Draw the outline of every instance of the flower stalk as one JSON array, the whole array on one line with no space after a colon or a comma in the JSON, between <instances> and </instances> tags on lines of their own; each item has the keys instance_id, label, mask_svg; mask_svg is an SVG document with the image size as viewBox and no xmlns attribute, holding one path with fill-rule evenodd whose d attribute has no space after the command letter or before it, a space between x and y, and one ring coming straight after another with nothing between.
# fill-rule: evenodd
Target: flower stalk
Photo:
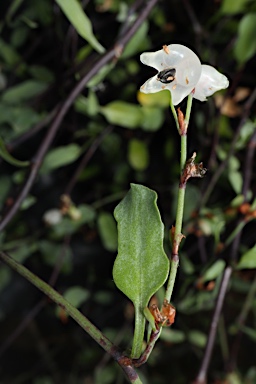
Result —
<instances>
[{"instance_id":1,"label":"flower stalk","mask_svg":"<svg viewBox=\"0 0 256 384\"><path fill-rule=\"evenodd\" d=\"M171 259L170 272L165 295L165 299L170 303L172 295L177 273L179 262L179 249L180 243L183 237L182 232L182 225L184 208L185 194L186 182L182 182L182 177L183 171L185 167L187 156L187 130L191 109L192 101L192 97L189 97L188 100L186 114L186 118L184 121L184 117L181 111L179 109L178 115L179 127L179 131L181 138L181 145L180 168L180 181L179 186L177 208L176 213L175 228L172 229L172 252Z\"/></svg>"}]
</instances>

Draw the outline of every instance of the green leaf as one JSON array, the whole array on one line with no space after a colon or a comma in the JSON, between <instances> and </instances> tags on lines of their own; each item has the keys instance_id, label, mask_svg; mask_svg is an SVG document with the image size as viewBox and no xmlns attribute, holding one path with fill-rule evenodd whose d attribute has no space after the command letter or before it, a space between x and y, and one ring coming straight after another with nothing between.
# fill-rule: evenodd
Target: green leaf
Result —
<instances>
[{"instance_id":1,"label":"green leaf","mask_svg":"<svg viewBox=\"0 0 256 384\"><path fill-rule=\"evenodd\" d=\"M119 204L114 211L114 215L118 223L118 254L114 264L113 272L113 276L116 286L133 302L135 309L135 330L132 351L132 357L139 357L142 349L145 325L145 318L143 312L153 294L163 285L167 278L169 269L169 261L164 251L163 247L164 227L156 203L157 193L141 185L131 184L131 188L126 196Z\"/></svg>"},{"instance_id":2,"label":"green leaf","mask_svg":"<svg viewBox=\"0 0 256 384\"><path fill-rule=\"evenodd\" d=\"M55 0L64 13L79 35L87 41L97 52L102 53L105 51L104 47L100 44L93 33L91 21L85 13L80 3L76 0Z\"/></svg>"},{"instance_id":3,"label":"green leaf","mask_svg":"<svg viewBox=\"0 0 256 384\"><path fill-rule=\"evenodd\" d=\"M121 101L114 101L101 108L101 112L109 123L121 126L127 128L132 128L130 129L138 128L142 122L143 117L142 108L137 105Z\"/></svg>"},{"instance_id":4,"label":"green leaf","mask_svg":"<svg viewBox=\"0 0 256 384\"><path fill-rule=\"evenodd\" d=\"M87 82L87 86L88 88L92 88L94 87L103 81L106 77L111 71L114 67L115 66L114 63L110 63L108 64L107 64L100 69L95 76L94 75L88 83Z\"/></svg>"},{"instance_id":5,"label":"green leaf","mask_svg":"<svg viewBox=\"0 0 256 384\"><path fill-rule=\"evenodd\" d=\"M38 248L38 244L37 243L33 243L29 244L29 243L25 241L20 243L15 250L12 251L12 256L17 262L22 263L29 257L34 253L36 252Z\"/></svg>"},{"instance_id":6,"label":"green leaf","mask_svg":"<svg viewBox=\"0 0 256 384\"><path fill-rule=\"evenodd\" d=\"M10 164L21 167L25 167L29 165L29 161L21 161L16 159L10 154L6 148L4 143L1 137L0 138L0 156L6 161Z\"/></svg>"},{"instance_id":7,"label":"green leaf","mask_svg":"<svg viewBox=\"0 0 256 384\"><path fill-rule=\"evenodd\" d=\"M164 120L164 112L161 108L157 107L155 107L143 106L142 109L143 117L141 125L141 128L145 130L146 131L155 131L159 129L162 125Z\"/></svg>"},{"instance_id":8,"label":"green leaf","mask_svg":"<svg viewBox=\"0 0 256 384\"><path fill-rule=\"evenodd\" d=\"M233 189L238 195L241 194L242 190L243 180L241 173L238 171L230 171L228 174L228 178L231 185Z\"/></svg>"},{"instance_id":9,"label":"green leaf","mask_svg":"<svg viewBox=\"0 0 256 384\"><path fill-rule=\"evenodd\" d=\"M238 38L235 45L234 50L235 57L239 64L243 64L247 62L251 58L255 55L256 51L256 41L255 37L256 33L256 13L249 13L244 16L241 20L239 24L238 33Z\"/></svg>"},{"instance_id":10,"label":"green leaf","mask_svg":"<svg viewBox=\"0 0 256 384\"><path fill-rule=\"evenodd\" d=\"M63 295L66 300L70 302L75 308L79 308L83 302L87 300L89 298L90 294L88 290L82 287L78 286L74 286L65 291L65 292Z\"/></svg>"},{"instance_id":11,"label":"green leaf","mask_svg":"<svg viewBox=\"0 0 256 384\"><path fill-rule=\"evenodd\" d=\"M9 193L10 189L12 185L12 183L11 179L9 175L4 175L0 176L0 183L1 187L0 200L0 209L2 209L6 199Z\"/></svg>"},{"instance_id":12,"label":"green leaf","mask_svg":"<svg viewBox=\"0 0 256 384\"><path fill-rule=\"evenodd\" d=\"M170 93L168 90L164 90L159 92L149 94L145 94L145 93L139 91L137 95L138 100L139 102L142 106L153 107L157 107L165 109L166 108L170 105Z\"/></svg>"},{"instance_id":13,"label":"green leaf","mask_svg":"<svg viewBox=\"0 0 256 384\"><path fill-rule=\"evenodd\" d=\"M105 248L109 251L113 252L117 250L117 232L116 223L113 217L110 213L106 212L101 212L98 217L98 227L100 236L103 244Z\"/></svg>"},{"instance_id":14,"label":"green leaf","mask_svg":"<svg viewBox=\"0 0 256 384\"><path fill-rule=\"evenodd\" d=\"M249 250L244 254L242 256L236 268L239 269L255 269L256 267L256 244L254 247Z\"/></svg>"},{"instance_id":15,"label":"green leaf","mask_svg":"<svg viewBox=\"0 0 256 384\"><path fill-rule=\"evenodd\" d=\"M241 327L240 325L240 330L248 336L255 342L256 342L256 330L252 328L242 325Z\"/></svg>"},{"instance_id":16,"label":"green leaf","mask_svg":"<svg viewBox=\"0 0 256 384\"><path fill-rule=\"evenodd\" d=\"M180 263L181 269L184 273L188 275L192 275L195 271L195 267L191 260L190 261L189 257L184 253L183 252L180 258Z\"/></svg>"},{"instance_id":17,"label":"green leaf","mask_svg":"<svg viewBox=\"0 0 256 384\"><path fill-rule=\"evenodd\" d=\"M231 0L223 0L221 6L220 12L223 14L232 15L243 12L246 8L247 4L248 3L252 0L235 0L237 1Z\"/></svg>"},{"instance_id":18,"label":"green leaf","mask_svg":"<svg viewBox=\"0 0 256 384\"><path fill-rule=\"evenodd\" d=\"M89 90L88 96L87 98L82 95L81 95L76 99L75 104L75 110L79 112L89 116L96 116L99 110L99 106L96 94L91 90Z\"/></svg>"},{"instance_id":19,"label":"green leaf","mask_svg":"<svg viewBox=\"0 0 256 384\"><path fill-rule=\"evenodd\" d=\"M113 365L113 363L106 365L95 370L95 372L93 378L93 383L96 384L110 384L116 382L116 377L117 379L118 374L116 370L116 366Z\"/></svg>"},{"instance_id":20,"label":"green leaf","mask_svg":"<svg viewBox=\"0 0 256 384\"><path fill-rule=\"evenodd\" d=\"M11 5L10 5L5 17L6 17L7 22L10 23L11 20L13 16L17 10L21 5L24 0L15 0L13 1L12 1Z\"/></svg>"},{"instance_id":21,"label":"green leaf","mask_svg":"<svg viewBox=\"0 0 256 384\"><path fill-rule=\"evenodd\" d=\"M209 281L214 280L219 276L221 275L225 267L225 263L224 260L217 260L216 262L209 267L203 275L202 277L202 281L205 282Z\"/></svg>"},{"instance_id":22,"label":"green leaf","mask_svg":"<svg viewBox=\"0 0 256 384\"><path fill-rule=\"evenodd\" d=\"M10 269L5 266L2 265L0 269L0 294L2 291L10 281L11 279L11 273Z\"/></svg>"},{"instance_id":23,"label":"green leaf","mask_svg":"<svg viewBox=\"0 0 256 384\"><path fill-rule=\"evenodd\" d=\"M72 251L70 247L65 245L65 249L63 249L63 245L60 243L56 243L51 241L45 240L41 240L38 244L40 253L42 254L44 262L48 265L52 267L54 267L58 262L61 254L61 261L62 259L60 271L66 274L71 273L72 269Z\"/></svg>"},{"instance_id":24,"label":"green leaf","mask_svg":"<svg viewBox=\"0 0 256 384\"><path fill-rule=\"evenodd\" d=\"M35 97L40 94L48 88L48 84L47 83L36 80L28 80L10 88L3 94L2 99L4 102L12 104L17 104Z\"/></svg>"},{"instance_id":25,"label":"green leaf","mask_svg":"<svg viewBox=\"0 0 256 384\"><path fill-rule=\"evenodd\" d=\"M22 60L20 56L14 48L10 45L0 38L0 56L8 66L12 67L16 66L19 62L22 63Z\"/></svg>"},{"instance_id":26,"label":"green leaf","mask_svg":"<svg viewBox=\"0 0 256 384\"><path fill-rule=\"evenodd\" d=\"M148 149L146 145L143 141L137 139L133 139L129 141L128 148L128 160L130 164L134 169L138 171L142 171L146 169L148 167L149 161L149 156Z\"/></svg>"},{"instance_id":27,"label":"green leaf","mask_svg":"<svg viewBox=\"0 0 256 384\"><path fill-rule=\"evenodd\" d=\"M166 328L168 327L163 327L161 333L160 338L165 341L173 344L176 343L176 344L184 342L185 338L185 336L184 332L176 329Z\"/></svg>"},{"instance_id":28,"label":"green leaf","mask_svg":"<svg viewBox=\"0 0 256 384\"><path fill-rule=\"evenodd\" d=\"M65 146L61 146L57 148L52 149L46 156L42 165L40 172L44 174L49 172L57 168L73 163L79 157L81 153L81 149L78 145L74 144L70 144Z\"/></svg>"},{"instance_id":29,"label":"green leaf","mask_svg":"<svg viewBox=\"0 0 256 384\"><path fill-rule=\"evenodd\" d=\"M126 59L130 57L139 52L143 51L145 46L145 42L147 38L148 28L148 24L145 20L141 25L137 31L129 41L124 50L121 56L122 59Z\"/></svg>"},{"instance_id":30,"label":"green leaf","mask_svg":"<svg viewBox=\"0 0 256 384\"><path fill-rule=\"evenodd\" d=\"M64 292L63 297L72 305L76 308L78 308L88 299L90 295L89 291L82 287L78 286L73 286L68 289ZM56 309L56 315L62 319L65 317L65 321L68 316L67 311L66 313L65 311L63 315L63 309L62 308L58 306Z\"/></svg>"},{"instance_id":31,"label":"green leaf","mask_svg":"<svg viewBox=\"0 0 256 384\"><path fill-rule=\"evenodd\" d=\"M5 103L0 102L0 123L8 124L12 128L5 132L4 139L10 141L31 128L35 124L42 120L42 117L31 108L24 106L20 106L14 105L16 106L9 105Z\"/></svg>"},{"instance_id":32,"label":"green leaf","mask_svg":"<svg viewBox=\"0 0 256 384\"><path fill-rule=\"evenodd\" d=\"M52 84L55 79L55 77L52 71L51 71L46 67L39 65L31 65L28 70L29 70L29 72L33 78L39 81L50 84L51 82Z\"/></svg>"},{"instance_id":33,"label":"green leaf","mask_svg":"<svg viewBox=\"0 0 256 384\"><path fill-rule=\"evenodd\" d=\"M188 339L190 343L200 348L204 348L206 344L207 340L207 338L206 334L202 333L201 331L195 330L190 330L188 334Z\"/></svg>"},{"instance_id":34,"label":"green leaf","mask_svg":"<svg viewBox=\"0 0 256 384\"><path fill-rule=\"evenodd\" d=\"M37 200L35 196L29 195L28 195L23 201L20 208L22 210L26 210L30 207L35 204Z\"/></svg>"},{"instance_id":35,"label":"green leaf","mask_svg":"<svg viewBox=\"0 0 256 384\"><path fill-rule=\"evenodd\" d=\"M238 372L234 372L227 374L227 376L225 377L225 381L223 381L229 384L245 384L245 382L241 380L241 378ZM251 383L246 383L249 384Z\"/></svg>"}]
</instances>

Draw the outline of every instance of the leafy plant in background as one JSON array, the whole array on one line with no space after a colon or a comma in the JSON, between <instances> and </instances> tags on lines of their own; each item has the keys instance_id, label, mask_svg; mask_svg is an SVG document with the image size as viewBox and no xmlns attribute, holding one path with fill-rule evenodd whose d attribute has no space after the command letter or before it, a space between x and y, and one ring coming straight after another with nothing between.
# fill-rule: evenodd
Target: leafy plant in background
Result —
<instances>
[{"instance_id":1,"label":"leafy plant in background","mask_svg":"<svg viewBox=\"0 0 256 384\"><path fill-rule=\"evenodd\" d=\"M240 167L242 160L241 152L248 145L246 167L251 171L255 138L255 120L249 118L250 109L255 100L255 90L249 96L242 114L238 103L249 95L244 88L231 97L236 87L235 80L228 95L216 94L215 100L222 114L218 118L212 113L206 119L199 108L195 110L195 126L193 136L199 136L200 145L196 144L201 158L210 146L205 132L214 138L207 168L214 173L209 182L208 176L199 183L187 183L188 179L204 177L206 170L201 163L196 163L196 152L187 157L187 135L193 98L204 101L216 91L227 87L228 79L210 66L201 63L191 50L180 44L164 45L160 51L141 54L141 62L158 70L157 74L145 82L137 96L140 105L130 102L137 89L130 79L140 71L134 59L138 52L151 49L152 45L159 46L159 39L153 44L149 41L147 16L154 6L153 18L155 25L163 25L166 17L162 9L152 0L136 15L139 5L135 2L129 9L122 3L97 5L100 12L106 7L115 15L122 26L114 47L106 51L93 32L92 23L83 10L82 3L74 0L55 1L73 26L67 34L73 43L77 41L77 34L89 43L77 51L74 65L63 83L62 94L68 90L69 94L49 112L43 109L56 87L53 73L45 66L28 64L18 52L29 37L29 31L52 23L50 1L41 6L24 2L24 10L19 13L22 2L14 0L9 8L2 29L13 25L14 32L9 43L0 38L1 56L7 74L14 73L19 82L5 89L6 77L2 77L3 93L0 102L1 139L0 146L1 157L11 164L25 169L15 172L11 180L7 173L1 177L2 192L1 203L7 198L7 211L0 224L2 231L12 222L12 231L2 232L2 259L59 305L57 316L66 324L69 315L117 361L131 383L149 382L143 369L139 377L135 369L146 362L153 349L159 353L164 345L155 341L160 337L167 342L183 346L182 360L186 354L186 343L193 346L200 361L202 349L205 349L195 383L205 383L212 355L217 325L219 322L219 341L223 360L226 364L226 378L231 383L255 379L254 367L246 366L246 371L235 367L237 344L242 331L251 340L255 339L253 328L244 324L252 308L256 286L255 280L245 275L244 270L255 268L255 246L249 241L240 242L243 227L254 222L255 214L255 203L250 189L251 173L245 170L243 179ZM76 308L90 301L92 291L103 308L108 296L107 291L97 294L92 270L88 271L86 285L94 284L91 292L76 281L62 296L52 288L58 274L72 274L72 255L80 253L80 246L75 239L82 235L86 226L88 234L97 228L105 248L112 253L116 251L118 238L118 255L114 264L113 275L116 286L134 303L135 317L135 330L132 344L123 337L125 353L108 339L108 332L101 332ZM148 137L165 125L165 109L169 104L181 139L181 157L179 171L173 154L175 145L174 133L168 128L165 151L168 172L163 172L168 191L167 202L160 197L165 222L172 224L174 206L177 198L176 221L169 234L164 228L156 203L157 193L141 184L155 185L157 177L145 179L147 167L155 163L155 174L161 173L162 163L153 161L148 150ZM225 26L219 24L228 34L235 29L232 23L236 20L237 37L231 51L242 74L247 63L256 54L253 41L255 10L251 1L232 2L224 1L209 26L226 17ZM220 312L231 281L231 294L246 295L236 320L228 321L232 325L227 329ZM75 131L69 130L58 146L51 145L61 124L73 104L76 115L86 117L87 127ZM54 267L51 279L48 285L20 264L30 256L41 255L44 265ZM14 157L10 152L39 134L43 139L35 155L30 148ZM103 103L98 88L104 79L115 85L120 93L117 100L109 95ZM178 318L187 318L187 325L179 323L172 329L165 327L173 324L176 311L171 302L179 262L181 266L175 297ZM114 175L107 187L109 196L97 199L102 188L96 176L107 174L110 168ZM177 364L172 365L172 379L176 382L187 382L197 373L180 371ZM118 381L115 368L110 365L109 376L96 372L94 378L97 383ZM202 30L189 6L189 2L183 1L198 39L204 39ZM99 146L104 153L104 173L100 173L103 161L88 167L88 163ZM46 228L33 226L37 212L32 209L41 205ZM31 188L39 174L38 190L44 191L48 182L53 186L47 204L45 192L37 193ZM113 129L115 125L132 130L140 127L146 134L142 136L133 131L118 135ZM118 227L118 234L111 212L104 207L125 196L114 212ZM166 382L167 376L161 377L161 360L157 361L155 383ZM227 117L242 116L234 135ZM12 184L22 185L20 195L13 201L10 197ZM52 176L56 170L68 179L64 188ZM119 148L128 138L127 162L123 161ZM195 254L200 254L201 262L185 255L198 243ZM10 281L9 270L1 269L3 287ZM234 336L235 347L228 351L227 333ZM74 193L75 186L88 181L81 197L80 193ZM214 308L208 337L207 332L209 317L201 315ZM51 197L62 194L58 208L48 209L57 204L51 202ZM172 349L169 345L162 355L173 361ZM169 189L180 172L179 188ZM213 61L207 49L202 51L205 61ZM215 33L218 45L224 35L221 30ZM183 99L188 96L185 117L182 112ZM135 181L126 196L124 191L131 179ZM103 55L92 63L94 50ZM73 74L79 82L70 90ZM128 76L130 82L126 87L119 86ZM65 175L64 168L74 167L69 176ZM102 258L96 269L98 275L104 263ZM81 94L86 85L89 89L86 97ZM132 178L129 174L129 166L136 171ZM35 257L31 258L33 269L38 262ZM148 321L148 336L144 337L146 321ZM24 157L34 159L30 162L16 159ZM2 346L1 354L8 346L9 340ZM244 13L239 21L232 17ZM44 101L34 106L33 99ZM62 26L57 18L58 34ZM242 254L240 261L236 263L238 252ZM154 354L147 365L154 364ZM41 131L50 124L47 134ZM182 234L189 235L185 243ZM43 300L37 309L47 304ZM105 118L109 125L103 129ZM85 236L80 243L88 243ZM219 125L219 130L213 130L214 125ZM182 231L183 216L186 225ZM169 261L164 249L171 255ZM82 256L87 257L83 247ZM207 252L202 240L207 243ZM181 108L174 108L181 103Z\"/></svg>"}]
</instances>

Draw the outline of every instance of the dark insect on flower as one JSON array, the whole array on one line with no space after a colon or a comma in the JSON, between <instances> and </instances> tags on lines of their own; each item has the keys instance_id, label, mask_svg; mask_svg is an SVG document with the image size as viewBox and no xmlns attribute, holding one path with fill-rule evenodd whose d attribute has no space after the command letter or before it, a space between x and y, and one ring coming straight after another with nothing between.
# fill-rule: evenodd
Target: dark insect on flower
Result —
<instances>
[{"instance_id":1,"label":"dark insect on flower","mask_svg":"<svg viewBox=\"0 0 256 384\"><path fill-rule=\"evenodd\" d=\"M176 70L173 68L169 68L164 70L163 70L158 73L157 78L159 80L163 83L166 84L171 83L175 78Z\"/></svg>"}]
</instances>

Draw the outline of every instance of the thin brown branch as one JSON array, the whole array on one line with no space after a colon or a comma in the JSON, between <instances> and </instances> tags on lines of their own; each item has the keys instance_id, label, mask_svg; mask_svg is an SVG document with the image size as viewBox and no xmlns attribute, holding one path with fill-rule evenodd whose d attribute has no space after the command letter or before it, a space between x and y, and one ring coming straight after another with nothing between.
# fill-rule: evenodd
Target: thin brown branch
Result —
<instances>
[{"instance_id":1,"label":"thin brown branch","mask_svg":"<svg viewBox=\"0 0 256 384\"><path fill-rule=\"evenodd\" d=\"M217 301L211 324L209 334L205 351L203 359L196 379L193 384L206 384L207 380L207 374L211 358L216 336L217 328L224 301L226 294L232 271L232 267L228 266L224 271L220 288L218 295Z\"/></svg>"},{"instance_id":2,"label":"thin brown branch","mask_svg":"<svg viewBox=\"0 0 256 384\"><path fill-rule=\"evenodd\" d=\"M100 69L113 59L117 60L121 54L125 46L138 29L144 20L145 20L152 9L156 4L158 0L149 0L142 11L125 35L120 38L113 47L102 56L94 65L91 69L78 83L71 92L65 101L61 105L57 114L44 139L33 160L29 175L21 191L17 197L13 205L7 213L0 223L0 231L4 229L7 226L19 209L23 201L28 194L35 180L45 155L49 148L64 118L78 96L82 91L90 79L99 72Z\"/></svg>"}]
</instances>

